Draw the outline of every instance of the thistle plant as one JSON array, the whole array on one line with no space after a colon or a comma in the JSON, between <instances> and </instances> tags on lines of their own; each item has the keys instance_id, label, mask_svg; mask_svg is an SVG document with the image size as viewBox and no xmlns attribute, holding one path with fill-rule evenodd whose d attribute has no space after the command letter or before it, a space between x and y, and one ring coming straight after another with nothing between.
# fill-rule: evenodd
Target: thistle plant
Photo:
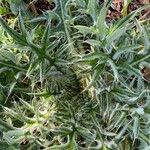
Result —
<instances>
[{"instance_id":1,"label":"thistle plant","mask_svg":"<svg viewBox=\"0 0 150 150\"><path fill-rule=\"evenodd\" d=\"M1 52L0 59L0 101L1 105L0 134L0 149L22 149L35 150L39 149L50 150L101 150L115 150L149 149L149 96L150 92L149 85L149 81L145 78L143 68L149 68L150 59L149 50L150 48L148 24L146 20L139 21L138 17L141 11L150 7L149 5L144 6L124 16L116 21L107 22L107 13L112 1L108 0L100 5L97 0L79 0L75 1L71 0L55 0L56 7L52 10L45 11L37 16L28 10L26 13L22 11L28 6L22 1L13 4L18 6L15 12L15 19L13 23L10 21L6 22L1 16L0 21L0 30L1 34L4 38L0 39Z\"/></svg>"}]
</instances>

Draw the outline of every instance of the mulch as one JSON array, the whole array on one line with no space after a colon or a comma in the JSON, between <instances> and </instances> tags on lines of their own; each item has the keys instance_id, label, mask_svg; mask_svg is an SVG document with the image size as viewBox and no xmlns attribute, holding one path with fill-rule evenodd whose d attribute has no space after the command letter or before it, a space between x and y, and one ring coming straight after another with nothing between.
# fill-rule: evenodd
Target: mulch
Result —
<instances>
[{"instance_id":1,"label":"mulch","mask_svg":"<svg viewBox=\"0 0 150 150\"><path fill-rule=\"evenodd\" d=\"M109 9L107 17L108 22L109 21L116 20L122 17L123 4L123 0L113 0L113 4L112 5ZM132 1L129 5L127 9L127 13L129 13L137 9L146 4L150 4L150 0L132 0ZM142 12L140 18L142 17L142 19L150 19L150 10L145 10L143 11ZM99 0L101 4L105 1L103 0Z\"/></svg>"}]
</instances>

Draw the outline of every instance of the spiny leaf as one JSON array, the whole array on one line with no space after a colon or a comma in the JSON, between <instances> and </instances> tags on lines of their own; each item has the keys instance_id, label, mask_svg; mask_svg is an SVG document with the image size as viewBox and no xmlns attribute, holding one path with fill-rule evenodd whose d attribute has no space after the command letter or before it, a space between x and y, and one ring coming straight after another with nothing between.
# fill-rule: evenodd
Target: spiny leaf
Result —
<instances>
[{"instance_id":1,"label":"spiny leaf","mask_svg":"<svg viewBox=\"0 0 150 150\"><path fill-rule=\"evenodd\" d=\"M149 38L148 33L143 25L142 25L137 21L139 29L140 29L141 34L144 44L144 53L143 51L144 54L148 53L150 46L150 42Z\"/></svg>"},{"instance_id":2,"label":"spiny leaf","mask_svg":"<svg viewBox=\"0 0 150 150\"><path fill-rule=\"evenodd\" d=\"M104 58L105 59L106 57L106 61L108 56L104 53L102 52L93 52L91 53L90 53L86 55L85 54L82 58L81 56L81 59L80 59L75 62L79 62L90 61L95 60L98 59L96 60Z\"/></svg>"},{"instance_id":3,"label":"spiny leaf","mask_svg":"<svg viewBox=\"0 0 150 150\"><path fill-rule=\"evenodd\" d=\"M95 68L93 75L92 74L92 79L91 80L87 86L88 87L84 87L86 88L81 92L84 92L91 88L94 84L94 82L95 84L97 80L100 76L103 71L104 67L104 65L100 64L99 67L98 66L96 70Z\"/></svg>"},{"instance_id":4,"label":"spiny leaf","mask_svg":"<svg viewBox=\"0 0 150 150\"><path fill-rule=\"evenodd\" d=\"M12 126L8 123L0 119L0 126L5 126L3 127L7 129L8 130L12 130L16 128Z\"/></svg>"},{"instance_id":5,"label":"spiny leaf","mask_svg":"<svg viewBox=\"0 0 150 150\"><path fill-rule=\"evenodd\" d=\"M19 10L19 15L18 19L19 29L20 29L23 36L26 36L27 32L25 28L24 21L21 14L21 10Z\"/></svg>"},{"instance_id":6,"label":"spiny leaf","mask_svg":"<svg viewBox=\"0 0 150 150\"><path fill-rule=\"evenodd\" d=\"M116 24L114 26L112 30L113 31L114 31L119 28L125 27L130 21L134 19L134 18L137 14L139 12L150 7L150 5L146 5L146 6L141 7L138 9L134 11L133 11L125 17L121 18L123 19L118 20Z\"/></svg>"},{"instance_id":7,"label":"spiny leaf","mask_svg":"<svg viewBox=\"0 0 150 150\"><path fill-rule=\"evenodd\" d=\"M87 7L87 11L92 17L94 22L95 20L96 22L96 15L97 17L96 12L96 0L89 0L88 3Z\"/></svg>"},{"instance_id":8,"label":"spiny leaf","mask_svg":"<svg viewBox=\"0 0 150 150\"><path fill-rule=\"evenodd\" d=\"M127 123L117 135L114 139L115 141L115 143L119 144L120 140L124 137L123 135L127 130L130 123L131 122Z\"/></svg>"},{"instance_id":9,"label":"spiny leaf","mask_svg":"<svg viewBox=\"0 0 150 150\"><path fill-rule=\"evenodd\" d=\"M7 108L8 107L3 107L6 113L15 118L21 121L21 122L32 123L36 122L36 120L34 119L29 118L25 116L22 114L20 114L11 109Z\"/></svg>"},{"instance_id":10,"label":"spiny leaf","mask_svg":"<svg viewBox=\"0 0 150 150\"><path fill-rule=\"evenodd\" d=\"M50 25L49 22L44 32L41 42L42 46L42 49L44 52L48 44L50 32Z\"/></svg>"},{"instance_id":11,"label":"spiny leaf","mask_svg":"<svg viewBox=\"0 0 150 150\"><path fill-rule=\"evenodd\" d=\"M107 34L106 38L107 45L109 45L114 41L121 37L125 32L127 29L127 27L123 27L121 28L117 28L116 30L112 31L111 30L109 34L108 32L108 36Z\"/></svg>"},{"instance_id":12,"label":"spiny leaf","mask_svg":"<svg viewBox=\"0 0 150 150\"><path fill-rule=\"evenodd\" d=\"M84 42L89 44L93 46L97 46L101 47L102 46L102 42L94 39L89 39L85 41Z\"/></svg>"},{"instance_id":13,"label":"spiny leaf","mask_svg":"<svg viewBox=\"0 0 150 150\"><path fill-rule=\"evenodd\" d=\"M104 38L106 36L106 32L107 26L105 19L106 21L107 10L108 12L108 7L106 7L106 2L102 8L101 7L100 13L97 20L96 26L99 32L100 36L100 37Z\"/></svg>"},{"instance_id":14,"label":"spiny leaf","mask_svg":"<svg viewBox=\"0 0 150 150\"><path fill-rule=\"evenodd\" d=\"M80 126L76 127L77 132L84 138L88 139L86 140L94 141L96 137L95 136L95 135L91 133L88 129L87 129L83 127Z\"/></svg>"},{"instance_id":15,"label":"spiny leaf","mask_svg":"<svg viewBox=\"0 0 150 150\"><path fill-rule=\"evenodd\" d=\"M114 62L110 59L107 61L111 68L114 74L114 78L117 83L119 80L119 75L118 70Z\"/></svg>"},{"instance_id":16,"label":"spiny leaf","mask_svg":"<svg viewBox=\"0 0 150 150\"><path fill-rule=\"evenodd\" d=\"M138 138L139 130L139 119L136 115L134 118L133 127L133 134L134 140Z\"/></svg>"},{"instance_id":17,"label":"spiny leaf","mask_svg":"<svg viewBox=\"0 0 150 150\"><path fill-rule=\"evenodd\" d=\"M27 45L25 37L24 37L19 33L9 27L7 23L1 18L3 17L0 17L0 23L7 32L9 33L11 37L15 39L19 44L26 46Z\"/></svg>"},{"instance_id":18,"label":"spiny leaf","mask_svg":"<svg viewBox=\"0 0 150 150\"><path fill-rule=\"evenodd\" d=\"M114 53L113 59L119 59L120 55L131 52L134 53L132 52L137 52L135 51L134 50L142 48L144 46L139 45L135 45L133 46L128 46L122 47L117 49L115 55Z\"/></svg>"},{"instance_id":19,"label":"spiny leaf","mask_svg":"<svg viewBox=\"0 0 150 150\"><path fill-rule=\"evenodd\" d=\"M34 113L34 109L33 108L30 104L23 100L24 99L19 98L20 102L22 103L25 108Z\"/></svg>"},{"instance_id":20,"label":"spiny leaf","mask_svg":"<svg viewBox=\"0 0 150 150\"><path fill-rule=\"evenodd\" d=\"M95 27L91 26L89 27L81 25L77 25L73 27L79 30L79 32L80 32L84 34L88 34L89 33L93 34L97 33L97 29L96 31Z\"/></svg>"}]
</instances>

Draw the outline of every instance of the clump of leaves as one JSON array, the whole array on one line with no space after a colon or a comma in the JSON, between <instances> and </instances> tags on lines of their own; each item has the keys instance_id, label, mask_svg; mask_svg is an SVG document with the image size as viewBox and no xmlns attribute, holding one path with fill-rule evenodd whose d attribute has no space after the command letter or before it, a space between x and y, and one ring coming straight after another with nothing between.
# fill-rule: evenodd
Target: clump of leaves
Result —
<instances>
[{"instance_id":1,"label":"clump of leaves","mask_svg":"<svg viewBox=\"0 0 150 150\"><path fill-rule=\"evenodd\" d=\"M56 4L56 8L52 10L43 10L43 13L35 17L26 14L22 11L26 6L22 7L21 0L18 6L15 21L6 23L1 17L0 20L1 28L0 30L4 38L1 41L0 70L1 77L0 84L1 111L0 128L1 137L0 144L2 149L27 149L66 150L87 149L91 150L96 149L124 149L128 150L136 148L139 149L145 149L149 148L149 81L146 77L150 62L149 55L150 44L149 39L149 30L146 23L141 21L136 18L139 12L149 7L149 5L140 8L114 22L107 22L107 12L112 2L111 0L107 0L100 6L96 0L79 0L75 1L69 0L59 1L54 1Z\"/></svg>"}]
</instances>

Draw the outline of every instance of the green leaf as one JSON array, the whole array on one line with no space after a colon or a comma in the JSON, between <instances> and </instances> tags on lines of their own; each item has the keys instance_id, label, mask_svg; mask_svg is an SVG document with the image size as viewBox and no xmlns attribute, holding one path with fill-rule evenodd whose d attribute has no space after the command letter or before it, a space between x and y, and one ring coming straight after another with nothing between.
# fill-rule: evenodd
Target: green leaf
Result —
<instances>
[{"instance_id":1,"label":"green leaf","mask_svg":"<svg viewBox=\"0 0 150 150\"><path fill-rule=\"evenodd\" d=\"M29 48L30 46L30 50L39 56L41 55L40 49L42 48L40 47L36 44L33 43L31 37L32 36L28 33L26 37L26 39L27 43Z\"/></svg>"},{"instance_id":2,"label":"green leaf","mask_svg":"<svg viewBox=\"0 0 150 150\"><path fill-rule=\"evenodd\" d=\"M87 5L86 4L85 0L76 0L76 4L80 7L84 7L83 8Z\"/></svg>"},{"instance_id":3,"label":"green leaf","mask_svg":"<svg viewBox=\"0 0 150 150\"><path fill-rule=\"evenodd\" d=\"M118 20L114 26L113 28L112 26L112 32L116 31L115 30L123 28L124 29L131 20L136 16L135 12L132 12L125 17L123 17L123 18Z\"/></svg>"},{"instance_id":4,"label":"green leaf","mask_svg":"<svg viewBox=\"0 0 150 150\"><path fill-rule=\"evenodd\" d=\"M90 34L88 33L94 34L98 32L96 30L93 26L89 27L81 25L77 25L73 27L79 30L79 32L80 32L84 34Z\"/></svg>"},{"instance_id":5,"label":"green leaf","mask_svg":"<svg viewBox=\"0 0 150 150\"><path fill-rule=\"evenodd\" d=\"M90 141L94 141L96 137L96 135L92 134L89 130L81 126L77 126L79 127L76 127L77 132L84 138Z\"/></svg>"},{"instance_id":6,"label":"green leaf","mask_svg":"<svg viewBox=\"0 0 150 150\"><path fill-rule=\"evenodd\" d=\"M125 32L127 29L126 27L121 27L123 28L119 28L115 30L110 32L106 37L106 39L107 45L113 44L111 43L116 40L122 36Z\"/></svg>"},{"instance_id":7,"label":"green leaf","mask_svg":"<svg viewBox=\"0 0 150 150\"><path fill-rule=\"evenodd\" d=\"M17 83L16 81L15 81L11 83L9 89L7 98L5 102L6 103L8 99L8 98L11 94L14 88Z\"/></svg>"},{"instance_id":8,"label":"green leaf","mask_svg":"<svg viewBox=\"0 0 150 150\"><path fill-rule=\"evenodd\" d=\"M73 132L71 128L69 127L59 127L61 128L57 128L51 131L54 133L60 135L60 134L64 136L65 135L69 135Z\"/></svg>"},{"instance_id":9,"label":"green leaf","mask_svg":"<svg viewBox=\"0 0 150 150\"><path fill-rule=\"evenodd\" d=\"M73 136L70 141L68 146L67 147L68 150L79 150L77 146L76 139L75 141L75 136Z\"/></svg>"},{"instance_id":10,"label":"green leaf","mask_svg":"<svg viewBox=\"0 0 150 150\"><path fill-rule=\"evenodd\" d=\"M149 35L148 37L148 32L144 26L139 23L139 21L137 21L137 23L141 33L142 39L144 43L144 50L143 54L147 54L149 52L150 44Z\"/></svg>"},{"instance_id":11,"label":"green leaf","mask_svg":"<svg viewBox=\"0 0 150 150\"><path fill-rule=\"evenodd\" d=\"M24 37L19 33L9 27L9 26L2 18L1 16L0 19L0 23L3 27L9 34L13 39L14 37L14 41L15 40L20 44L24 46L26 46L27 45L25 37Z\"/></svg>"},{"instance_id":12,"label":"green leaf","mask_svg":"<svg viewBox=\"0 0 150 150\"><path fill-rule=\"evenodd\" d=\"M17 3L17 4L21 2L21 0L11 0L11 3Z\"/></svg>"},{"instance_id":13,"label":"green leaf","mask_svg":"<svg viewBox=\"0 0 150 150\"><path fill-rule=\"evenodd\" d=\"M114 74L114 78L117 83L119 80L119 75L118 70L114 62L110 59L107 61L111 68Z\"/></svg>"},{"instance_id":14,"label":"green leaf","mask_svg":"<svg viewBox=\"0 0 150 150\"><path fill-rule=\"evenodd\" d=\"M133 127L133 134L134 140L138 138L139 130L140 129L139 126L140 128L139 119L136 115L134 118Z\"/></svg>"},{"instance_id":15,"label":"green leaf","mask_svg":"<svg viewBox=\"0 0 150 150\"><path fill-rule=\"evenodd\" d=\"M140 108L138 108L135 110L138 115L144 115L145 114L144 109L139 107ZM140 98L140 97L139 96L139 98Z\"/></svg>"},{"instance_id":16,"label":"green leaf","mask_svg":"<svg viewBox=\"0 0 150 150\"><path fill-rule=\"evenodd\" d=\"M119 28L119 29L126 26L130 21L134 19L134 18L137 14L139 12L150 7L150 5L146 5L146 6L141 7L138 9L134 11L133 11L129 14L121 19L118 20L114 26L112 30L113 31L114 31Z\"/></svg>"},{"instance_id":17,"label":"green leaf","mask_svg":"<svg viewBox=\"0 0 150 150\"><path fill-rule=\"evenodd\" d=\"M95 22L96 20L96 15L97 17L96 12L96 0L89 0L88 3L87 7L87 11L92 17Z\"/></svg>"},{"instance_id":18,"label":"green leaf","mask_svg":"<svg viewBox=\"0 0 150 150\"><path fill-rule=\"evenodd\" d=\"M7 108L8 107L3 107L5 112L9 115L21 121L22 122L31 123L35 123L36 121L37 120L33 119L27 117L22 114L20 114L11 109Z\"/></svg>"},{"instance_id":19,"label":"green leaf","mask_svg":"<svg viewBox=\"0 0 150 150\"><path fill-rule=\"evenodd\" d=\"M25 22L29 23L35 23L47 20L47 18L42 16L43 17L37 17L27 21Z\"/></svg>"},{"instance_id":20,"label":"green leaf","mask_svg":"<svg viewBox=\"0 0 150 150\"><path fill-rule=\"evenodd\" d=\"M91 143L88 149L94 150L98 150L102 149L102 142L98 140L95 140L95 141ZM95 144L96 142L96 146Z\"/></svg>"},{"instance_id":21,"label":"green leaf","mask_svg":"<svg viewBox=\"0 0 150 150\"><path fill-rule=\"evenodd\" d=\"M8 10L6 9L8 8L0 6L0 15L2 15L6 14Z\"/></svg>"},{"instance_id":22,"label":"green leaf","mask_svg":"<svg viewBox=\"0 0 150 150\"><path fill-rule=\"evenodd\" d=\"M21 9L19 12L18 20L19 28L23 36L26 36L27 34L27 32L25 28L24 21L21 14Z\"/></svg>"},{"instance_id":23,"label":"green leaf","mask_svg":"<svg viewBox=\"0 0 150 150\"><path fill-rule=\"evenodd\" d=\"M0 141L1 149L2 150L6 149L9 150L15 150L11 148L13 147L11 145L10 147L6 141Z\"/></svg>"},{"instance_id":24,"label":"green leaf","mask_svg":"<svg viewBox=\"0 0 150 150\"><path fill-rule=\"evenodd\" d=\"M84 42L89 44L93 46L93 47L96 46L100 46L101 48L102 42L97 40L91 39L89 39L85 41Z\"/></svg>"},{"instance_id":25,"label":"green leaf","mask_svg":"<svg viewBox=\"0 0 150 150\"><path fill-rule=\"evenodd\" d=\"M119 143L124 136L123 137L124 134L127 130L129 126L130 122L126 124L125 124L122 129L116 136L114 139L115 143L118 144L119 144Z\"/></svg>"},{"instance_id":26,"label":"green leaf","mask_svg":"<svg viewBox=\"0 0 150 150\"><path fill-rule=\"evenodd\" d=\"M14 127L8 123L4 121L1 119L0 120L0 126L2 126L8 130L12 130L16 128Z\"/></svg>"},{"instance_id":27,"label":"green leaf","mask_svg":"<svg viewBox=\"0 0 150 150\"><path fill-rule=\"evenodd\" d=\"M81 56L81 59L80 59L75 62L81 62L88 61L92 61L98 59L96 60L104 58L105 59L106 57L106 61L108 56L104 53L102 52L92 52L94 53L90 53L86 55L85 54L82 58Z\"/></svg>"},{"instance_id":28,"label":"green leaf","mask_svg":"<svg viewBox=\"0 0 150 150\"><path fill-rule=\"evenodd\" d=\"M41 50L44 51L45 51L49 41L50 29L50 25L49 22L44 32L41 42L42 46Z\"/></svg>"},{"instance_id":29,"label":"green leaf","mask_svg":"<svg viewBox=\"0 0 150 150\"><path fill-rule=\"evenodd\" d=\"M100 37L104 38L106 35L107 24L106 23L106 17L108 9L106 6L106 2L100 11L100 13L97 20L96 27L98 29L100 36Z\"/></svg>"},{"instance_id":30,"label":"green leaf","mask_svg":"<svg viewBox=\"0 0 150 150\"><path fill-rule=\"evenodd\" d=\"M135 68L130 65L125 63L126 64L124 64L118 67L120 68L120 69L128 71L129 74L130 72L130 75L133 74L136 76L137 76L141 77L141 73L140 70Z\"/></svg>"},{"instance_id":31,"label":"green leaf","mask_svg":"<svg viewBox=\"0 0 150 150\"><path fill-rule=\"evenodd\" d=\"M122 47L117 49L116 52L113 57L114 60L118 59L120 56L120 55L125 54L131 52L129 53L133 52L132 53L137 51L134 51L134 50L142 48L144 46L138 45L133 45L135 46L130 46Z\"/></svg>"},{"instance_id":32,"label":"green leaf","mask_svg":"<svg viewBox=\"0 0 150 150\"><path fill-rule=\"evenodd\" d=\"M26 109L33 113L34 113L34 109L33 108L30 104L23 100L24 99L19 98L20 101Z\"/></svg>"},{"instance_id":33,"label":"green leaf","mask_svg":"<svg viewBox=\"0 0 150 150\"><path fill-rule=\"evenodd\" d=\"M0 61L0 63L2 66L6 66L6 67L15 69L16 71L20 71L27 72L25 71L27 70L22 67L18 66L14 64L10 64L10 63L11 62L7 63L3 61Z\"/></svg>"},{"instance_id":34,"label":"green leaf","mask_svg":"<svg viewBox=\"0 0 150 150\"><path fill-rule=\"evenodd\" d=\"M15 130L11 130L7 132L4 133L11 138L23 136L27 131L21 129L17 129Z\"/></svg>"},{"instance_id":35,"label":"green leaf","mask_svg":"<svg viewBox=\"0 0 150 150\"><path fill-rule=\"evenodd\" d=\"M93 72L92 78L88 85L87 84L87 88L86 86L85 88L82 92L86 91L91 88L94 84L94 82L95 84L97 80L100 76L103 71L104 67L105 66L101 64L97 66L98 67L94 69L94 74Z\"/></svg>"},{"instance_id":36,"label":"green leaf","mask_svg":"<svg viewBox=\"0 0 150 150\"><path fill-rule=\"evenodd\" d=\"M1 56L0 57L2 57L2 59L9 61L13 61L11 62L16 63L16 59L15 54L12 53L12 52L5 50L1 50Z\"/></svg>"}]
</instances>

